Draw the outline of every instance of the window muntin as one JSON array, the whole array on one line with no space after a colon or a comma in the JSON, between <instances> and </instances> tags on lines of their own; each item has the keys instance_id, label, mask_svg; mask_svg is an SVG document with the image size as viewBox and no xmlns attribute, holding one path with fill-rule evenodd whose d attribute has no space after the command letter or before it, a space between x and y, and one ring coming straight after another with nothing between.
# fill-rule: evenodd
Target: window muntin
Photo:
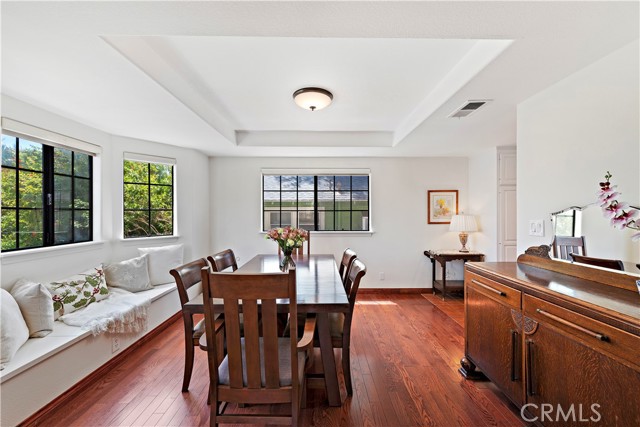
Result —
<instances>
[{"instance_id":1,"label":"window muntin","mask_svg":"<svg viewBox=\"0 0 640 427\"><path fill-rule=\"evenodd\" d=\"M174 170L173 165L167 164L129 160L124 160L123 166L124 176L124 189L123 194L124 234L124 238L133 238L174 235L174 195L173 178Z\"/></svg>"},{"instance_id":2,"label":"window muntin","mask_svg":"<svg viewBox=\"0 0 640 427\"><path fill-rule=\"evenodd\" d=\"M21 138L2 134L2 231L2 252L41 247L92 241L92 156L67 149L55 147Z\"/></svg>"},{"instance_id":3,"label":"window muntin","mask_svg":"<svg viewBox=\"0 0 640 427\"><path fill-rule=\"evenodd\" d=\"M369 231L369 175L263 175L263 232L275 227L290 225L316 231Z\"/></svg>"}]
</instances>

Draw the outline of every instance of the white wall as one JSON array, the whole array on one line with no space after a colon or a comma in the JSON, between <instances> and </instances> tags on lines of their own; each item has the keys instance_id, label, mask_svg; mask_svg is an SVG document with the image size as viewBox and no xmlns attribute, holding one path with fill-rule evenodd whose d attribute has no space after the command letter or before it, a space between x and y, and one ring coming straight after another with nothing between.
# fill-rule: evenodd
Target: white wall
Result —
<instances>
[{"instance_id":1,"label":"white wall","mask_svg":"<svg viewBox=\"0 0 640 427\"><path fill-rule=\"evenodd\" d=\"M427 189L459 189L460 209L467 208L467 158L285 158L210 158L211 192L211 247L214 252L232 247L242 264L258 253L276 253L275 243L266 240L260 231L261 207L261 168L367 168L371 169L372 226L375 232L371 235L341 234L313 234L312 253L332 253L338 260L346 247L351 247L367 265L368 270L361 287L394 287L398 288L431 287L431 266L423 251L429 249L456 248L459 244L457 234L448 231L448 225L427 225ZM385 272L385 281L379 281L379 272Z\"/></svg>"},{"instance_id":2,"label":"white wall","mask_svg":"<svg viewBox=\"0 0 640 427\"><path fill-rule=\"evenodd\" d=\"M469 160L469 208L464 212L475 215L478 222L479 232L470 233L468 247L472 250L476 250L485 254L485 261L492 262L497 260L497 153L496 148L487 148L470 155Z\"/></svg>"},{"instance_id":3,"label":"white wall","mask_svg":"<svg viewBox=\"0 0 640 427\"><path fill-rule=\"evenodd\" d=\"M595 201L599 183L607 170L611 171L615 183L623 193L620 199L637 206L640 201L640 166L639 53L640 47L637 41L618 50L539 93L518 106L517 134L518 156L518 250L521 254L526 248L535 245L548 244L552 239L550 213L572 205L585 205ZM639 261L640 243L632 243L629 238L631 231L619 231L608 226L607 220L599 216L586 232L588 255L632 261ZM528 221L532 219L545 219L545 237L528 236Z\"/></svg>"},{"instance_id":4,"label":"white wall","mask_svg":"<svg viewBox=\"0 0 640 427\"><path fill-rule=\"evenodd\" d=\"M102 244L83 246L70 245L38 253L21 252L18 256L2 256L1 284L3 288L10 288L18 278L25 277L42 281L59 279L85 270L101 262L117 261L137 256L137 248L180 243L185 244L185 261L209 255L209 190L208 157L193 150L157 143L114 136L3 95L2 100L2 115L35 126L100 145L103 151L99 161L100 167L93 178L100 181L100 197L94 211L99 223ZM176 158L177 199L175 204L177 213L179 237L122 241L122 158L125 151Z\"/></svg>"}]
</instances>

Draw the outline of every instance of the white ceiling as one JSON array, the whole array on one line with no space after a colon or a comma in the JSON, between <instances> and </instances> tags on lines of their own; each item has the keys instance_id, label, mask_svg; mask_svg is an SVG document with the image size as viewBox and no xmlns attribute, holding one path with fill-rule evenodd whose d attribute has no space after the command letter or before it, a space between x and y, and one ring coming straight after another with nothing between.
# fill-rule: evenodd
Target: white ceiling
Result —
<instances>
[{"instance_id":1,"label":"white ceiling","mask_svg":"<svg viewBox=\"0 0 640 427\"><path fill-rule=\"evenodd\" d=\"M210 155L253 156L423 156L466 155L478 148L515 144L517 103L639 37L639 2L315 2L311 1L289 2L12 2L2 1L2 93L113 134L195 148ZM334 104L323 110L309 113L292 103L292 92L303 86L320 86L334 92ZM494 100L464 120L446 117L467 100Z\"/></svg>"}]
</instances>

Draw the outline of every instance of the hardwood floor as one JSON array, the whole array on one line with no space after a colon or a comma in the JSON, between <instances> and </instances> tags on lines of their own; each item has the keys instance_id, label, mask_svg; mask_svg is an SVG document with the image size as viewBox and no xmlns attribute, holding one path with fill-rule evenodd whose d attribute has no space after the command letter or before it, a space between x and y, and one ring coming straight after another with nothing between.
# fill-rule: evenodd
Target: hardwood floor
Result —
<instances>
[{"instance_id":1,"label":"hardwood floor","mask_svg":"<svg viewBox=\"0 0 640 427\"><path fill-rule=\"evenodd\" d=\"M472 382L464 380L457 371L464 344L462 324L463 303L461 299L435 300L438 296L410 294L400 295L363 294L359 297L352 327L352 371L354 395L347 398L343 382L341 388L344 404L338 408L328 407L324 390L309 390L307 408L302 411L301 426L516 426L527 425L519 418L519 411L489 382ZM209 411L207 404L208 375L205 354L197 351L190 392L181 394L183 362L183 338L182 325L180 320L138 350L69 405L56 409L46 421L46 426L189 426L208 425ZM272 412L281 412L282 408L274 407ZM240 410L251 411L256 408L248 407Z\"/></svg>"}]
</instances>

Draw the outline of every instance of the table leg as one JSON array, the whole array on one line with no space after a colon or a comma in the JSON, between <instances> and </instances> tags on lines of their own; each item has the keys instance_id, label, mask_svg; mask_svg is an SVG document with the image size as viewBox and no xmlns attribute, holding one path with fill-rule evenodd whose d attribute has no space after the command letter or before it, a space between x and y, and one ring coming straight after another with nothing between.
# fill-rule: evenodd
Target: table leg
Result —
<instances>
[{"instance_id":1,"label":"table leg","mask_svg":"<svg viewBox=\"0 0 640 427\"><path fill-rule=\"evenodd\" d=\"M445 300L446 290L446 262L444 262L440 265L442 265L442 298L443 302Z\"/></svg>"},{"instance_id":2,"label":"table leg","mask_svg":"<svg viewBox=\"0 0 640 427\"><path fill-rule=\"evenodd\" d=\"M318 335L324 372L324 377L328 400L330 406L340 406L342 405L339 387L334 353L330 335L328 313L316 313L317 323Z\"/></svg>"}]
</instances>

